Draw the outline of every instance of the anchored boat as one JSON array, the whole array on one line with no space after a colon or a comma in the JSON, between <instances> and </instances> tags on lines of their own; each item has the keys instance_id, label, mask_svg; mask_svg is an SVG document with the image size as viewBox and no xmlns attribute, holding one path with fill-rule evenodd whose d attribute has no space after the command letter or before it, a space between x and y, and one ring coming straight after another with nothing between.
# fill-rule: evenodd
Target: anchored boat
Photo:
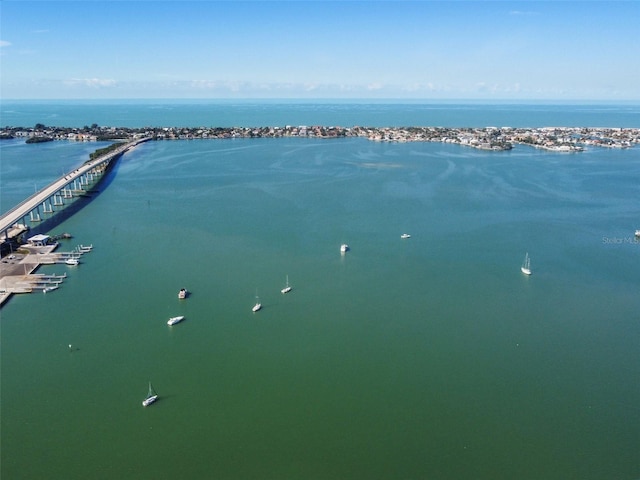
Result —
<instances>
[{"instance_id":1,"label":"anchored boat","mask_svg":"<svg viewBox=\"0 0 640 480\"><path fill-rule=\"evenodd\" d=\"M262 307L261 303L260 302L258 296L256 292L256 302L254 306L252 307L252 311L255 312L259 311Z\"/></svg>"},{"instance_id":2,"label":"anchored boat","mask_svg":"<svg viewBox=\"0 0 640 480\"><path fill-rule=\"evenodd\" d=\"M183 316L174 316L176 317L172 317L168 320L167 324L171 326L172 325L174 325L182 321L185 317Z\"/></svg>"},{"instance_id":3,"label":"anchored boat","mask_svg":"<svg viewBox=\"0 0 640 480\"><path fill-rule=\"evenodd\" d=\"M528 253L526 253L525 258L521 267L522 274L523 273L527 275L531 275L530 260Z\"/></svg>"},{"instance_id":4,"label":"anchored boat","mask_svg":"<svg viewBox=\"0 0 640 480\"><path fill-rule=\"evenodd\" d=\"M150 405L155 402L158 398L158 396L155 392L152 386L151 382L149 382L149 388L147 396L142 402L142 405L146 407Z\"/></svg>"},{"instance_id":5,"label":"anchored boat","mask_svg":"<svg viewBox=\"0 0 640 480\"><path fill-rule=\"evenodd\" d=\"M292 289L293 288L289 285L288 274L286 277L286 285L282 290L281 288L281 293L285 294L291 291Z\"/></svg>"}]
</instances>

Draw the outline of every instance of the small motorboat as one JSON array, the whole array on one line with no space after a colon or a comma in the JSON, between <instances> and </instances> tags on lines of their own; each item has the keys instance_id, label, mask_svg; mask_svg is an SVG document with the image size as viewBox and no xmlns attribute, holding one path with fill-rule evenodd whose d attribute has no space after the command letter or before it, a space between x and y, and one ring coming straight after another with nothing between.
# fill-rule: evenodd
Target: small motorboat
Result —
<instances>
[{"instance_id":1,"label":"small motorboat","mask_svg":"<svg viewBox=\"0 0 640 480\"><path fill-rule=\"evenodd\" d=\"M341 253L345 253L350 250L350 248L348 244L342 244L340 248Z\"/></svg>"},{"instance_id":2,"label":"small motorboat","mask_svg":"<svg viewBox=\"0 0 640 480\"><path fill-rule=\"evenodd\" d=\"M411 238L411 235L406 233L405 233L401 235L401 239L406 239Z\"/></svg>"},{"instance_id":3,"label":"small motorboat","mask_svg":"<svg viewBox=\"0 0 640 480\"><path fill-rule=\"evenodd\" d=\"M185 288L181 288L178 294L178 298L181 299L185 299L187 296L187 290Z\"/></svg>"},{"instance_id":4,"label":"small motorboat","mask_svg":"<svg viewBox=\"0 0 640 480\"><path fill-rule=\"evenodd\" d=\"M182 321L185 317L183 316L174 316L176 317L171 317L167 322L167 323L169 326L174 325Z\"/></svg>"}]
</instances>

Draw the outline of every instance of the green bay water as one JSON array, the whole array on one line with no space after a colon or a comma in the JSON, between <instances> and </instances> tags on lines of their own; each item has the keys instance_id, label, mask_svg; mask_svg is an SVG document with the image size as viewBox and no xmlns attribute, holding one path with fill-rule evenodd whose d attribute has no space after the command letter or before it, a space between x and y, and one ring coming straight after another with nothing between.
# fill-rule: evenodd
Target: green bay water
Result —
<instances>
[{"instance_id":1,"label":"green bay water","mask_svg":"<svg viewBox=\"0 0 640 480\"><path fill-rule=\"evenodd\" d=\"M420 479L637 479L640 475L640 361L640 245L632 238L639 221L640 161L638 150L590 149L579 154L561 154L520 147L508 152L485 152L454 145L423 143L385 144L359 139L239 139L149 142L124 155L92 201L50 233L69 232L75 236L58 247L65 252L80 244L95 246L78 267L46 266L40 273L69 273L58 291L15 296L2 308L2 478ZM140 406L151 380L161 399L151 407ZM533 276L521 275L520 266L526 252L531 255ZM3 182L21 189L4 162ZM60 143L73 155L83 156L83 145ZM167 318L185 314L184 322L168 328ZM186 301L176 299L181 286L192 292ZM281 295L287 274L294 291ZM251 312L257 293L264 309ZM343 242L352 247L345 256L338 249Z\"/></svg>"}]
</instances>

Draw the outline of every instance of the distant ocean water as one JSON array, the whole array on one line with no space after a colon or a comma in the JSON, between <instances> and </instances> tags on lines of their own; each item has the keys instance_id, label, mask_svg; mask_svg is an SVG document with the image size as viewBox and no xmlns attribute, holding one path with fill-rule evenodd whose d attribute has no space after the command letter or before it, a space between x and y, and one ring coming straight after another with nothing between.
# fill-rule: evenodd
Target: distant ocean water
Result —
<instances>
[{"instance_id":1,"label":"distant ocean water","mask_svg":"<svg viewBox=\"0 0 640 480\"><path fill-rule=\"evenodd\" d=\"M0 311L2 417L0 478L65 479L216 478L245 480L284 479L405 479L632 480L640 478L640 358L640 245L632 234L640 225L640 149L591 148L572 154L543 151L519 145L509 152L486 152L448 143L375 143L362 138L333 139L285 138L147 142L124 155L99 189L78 212L50 232L73 234L58 249L68 252L81 243L95 246L78 267L44 266L40 273L69 274L58 291L14 296ZM320 104L86 104L3 104L2 124L49 125L185 126L318 124L329 125L579 125L637 126L637 107L611 106ZM16 139L0 142L0 203L3 211L83 161L103 143L54 142L30 145ZM151 380L161 399L151 407L140 406ZM526 252L531 256L533 275L524 277L519 268ZM165 322L173 315L185 315L184 322L169 328ZM185 302L176 298L182 286L193 292ZM258 314L250 312L257 294L264 307ZM293 289L287 296L279 293L288 277ZM352 247L344 257L338 250L343 242Z\"/></svg>"},{"instance_id":2,"label":"distant ocean water","mask_svg":"<svg viewBox=\"0 0 640 480\"><path fill-rule=\"evenodd\" d=\"M558 126L619 127L640 127L640 103L602 104L499 103L494 104L454 102L438 103L410 102L405 103L328 101L316 102L274 101L188 101L182 100L166 101L141 100L133 101L12 101L2 100L0 104L0 125L30 127L38 123L50 126L81 127L95 123L101 126L140 127L182 127L215 126L224 127L301 125L393 127L402 126L481 127L491 126L532 127Z\"/></svg>"}]
</instances>

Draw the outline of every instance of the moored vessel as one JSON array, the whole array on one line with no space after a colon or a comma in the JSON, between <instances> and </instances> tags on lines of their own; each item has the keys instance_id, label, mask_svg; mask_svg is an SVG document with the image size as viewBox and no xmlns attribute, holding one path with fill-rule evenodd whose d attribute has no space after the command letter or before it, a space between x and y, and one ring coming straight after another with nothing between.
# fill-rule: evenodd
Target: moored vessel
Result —
<instances>
[{"instance_id":1,"label":"moored vessel","mask_svg":"<svg viewBox=\"0 0 640 480\"><path fill-rule=\"evenodd\" d=\"M185 317L183 316L173 316L175 317L171 317L167 322L168 325L174 325L182 321Z\"/></svg>"},{"instance_id":2,"label":"moored vessel","mask_svg":"<svg viewBox=\"0 0 640 480\"><path fill-rule=\"evenodd\" d=\"M150 405L155 402L158 398L158 396L155 392L152 386L151 382L149 382L149 386L148 393L146 397L142 402L142 405L145 407Z\"/></svg>"},{"instance_id":3,"label":"moored vessel","mask_svg":"<svg viewBox=\"0 0 640 480\"><path fill-rule=\"evenodd\" d=\"M286 284L284 288L282 290L281 288L281 293L285 294L291 291L292 289L293 288L289 285L288 274L286 277Z\"/></svg>"},{"instance_id":4,"label":"moored vessel","mask_svg":"<svg viewBox=\"0 0 640 480\"><path fill-rule=\"evenodd\" d=\"M256 302L254 306L252 308L252 312L256 312L260 310L262 308L262 304L261 304L258 296L256 292Z\"/></svg>"},{"instance_id":5,"label":"moored vessel","mask_svg":"<svg viewBox=\"0 0 640 480\"><path fill-rule=\"evenodd\" d=\"M526 253L525 258L521 267L522 274L523 273L527 275L531 275L532 271L531 270L530 263L530 259L528 253Z\"/></svg>"}]
</instances>

